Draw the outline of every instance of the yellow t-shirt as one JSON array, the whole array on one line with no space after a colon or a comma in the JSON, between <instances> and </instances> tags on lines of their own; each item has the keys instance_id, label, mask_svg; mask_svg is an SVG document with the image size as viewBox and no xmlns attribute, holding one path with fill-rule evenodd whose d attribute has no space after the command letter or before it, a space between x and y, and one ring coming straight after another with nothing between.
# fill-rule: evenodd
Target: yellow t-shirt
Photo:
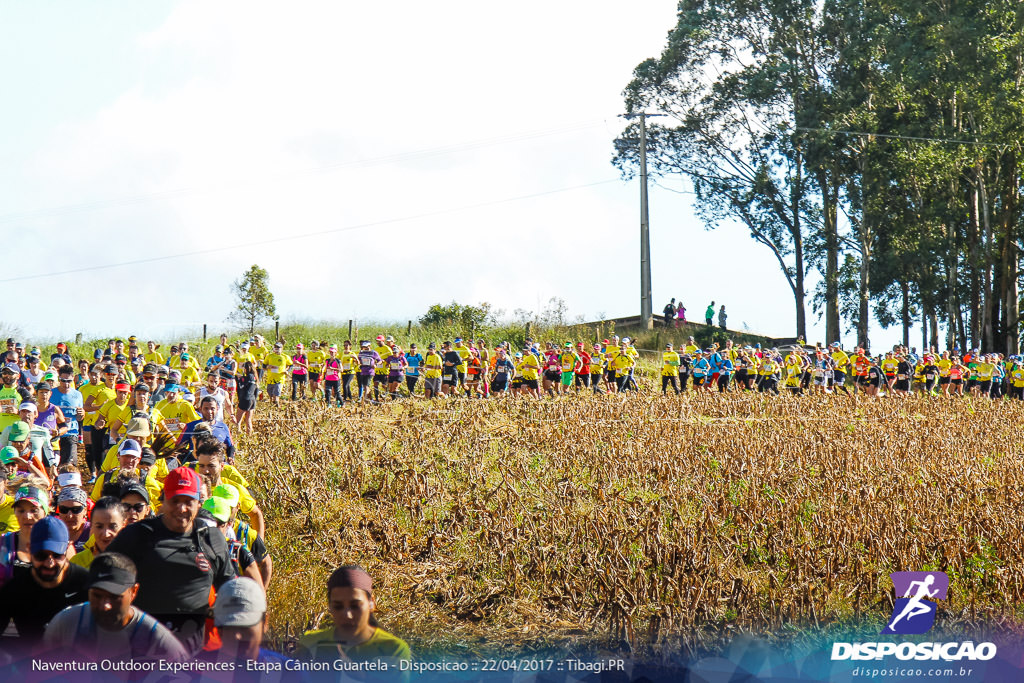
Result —
<instances>
[{"instance_id":1,"label":"yellow t-shirt","mask_svg":"<svg viewBox=\"0 0 1024 683\"><path fill-rule=\"evenodd\" d=\"M991 380L995 369L993 365L984 361L983 363L978 363L975 369L979 381L987 381Z\"/></svg>"},{"instance_id":2,"label":"yellow t-shirt","mask_svg":"<svg viewBox=\"0 0 1024 683\"><path fill-rule=\"evenodd\" d=\"M312 350L307 353L307 365L310 372L320 374L323 370L323 364L327 354L321 350Z\"/></svg>"},{"instance_id":3,"label":"yellow t-shirt","mask_svg":"<svg viewBox=\"0 0 1024 683\"><path fill-rule=\"evenodd\" d=\"M467 360L471 354L469 348L465 346L453 345L452 349L457 352L462 359L463 362L456 366L459 373L467 373Z\"/></svg>"},{"instance_id":4,"label":"yellow t-shirt","mask_svg":"<svg viewBox=\"0 0 1024 683\"><path fill-rule=\"evenodd\" d=\"M291 360L289 356L279 353L272 353L265 356L264 363L266 367L265 379L268 384L277 384L282 382L285 376L286 371L291 365Z\"/></svg>"},{"instance_id":5,"label":"yellow t-shirt","mask_svg":"<svg viewBox=\"0 0 1024 683\"><path fill-rule=\"evenodd\" d=\"M148 352L143 355L143 358L146 363L154 363L158 365L164 365L165 361L164 356L157 351L152 352Z\"/></svg>"},{"instance_id":6,"label":"yellow t-shirt","mask_svg":"<svg viewBox=\"0 0 1024 683\"><path fill-rule=\"evenodd\" d=\"M1016 368L1010 372L1010 377L1012 381L1014 387L1019 388L1024 387L1024 369L1020 368Z\"/></svg>"},{"instance_id":7,"label":"yellow t-shirt","mask_svg":"<svg viewBox=\"0 0 1024 683\"><path fill-rule=\"evenodd\" d=\"M243 353L239 352L234 354L234 358L237 362L236 376L241 377L243 372L243 366L245 362L249 362L253 364L254 368L258 368L259 365L254 356L250 353Z\"/></svg>"},{"instance_id":8,"label":"yellow t-shirt","mask_svg":"<svg viewBox=\"0 0 1024 683\"><path fill-rule=\"evenodd\" d=\"M131 418L133 412L130 403L127 399L123 405L117 405L116 398L108 401L102 405L98 412L105 419L105 427L109 430L112 423L117 420L121 422L118 428L117 432L111 431L107 432L111 441L115 441L120 438L124 434L127 423Z\"/></svg>"},{"instance_id":9,"label":"yellow t-shirt","mask_svg":"<svg viewBox=\"0 0 1024 683\"><path fill-rule=\"evenodd\" d=\"M685 353L690 354L696 353L700 348L694 344L689 344L685 346L684 351Z\"/></svg>"},{"instance_id":10,"label":"yellow t-shirt","mask_svg":"<svg viewBox=\"0 0 1024 683\"><path fill-rule=\"evenodd\" d=\"M616 377L621 377L627 375L630 367L633 365L632 360L626 351L615 356L615 357L608 366L615 371Z\"/></svg>"},{"instance_id":11,"label":"yellow t-shirt","mask_svg":"<svg viewBox=\"0 0 1024 683\"><path fill-rule=\"evenodd\" d=\"M260 346L250 346L249 349L249 353L255 360L257 365L263 362L263 360L267 355L267 348Z\"/></svg>"},{"instance_id":12,"label":"yellow t-shirt","mask_svg":"<svg viewBox=\"0 0 1024 683\"><path fill-rule=\"evenodd\" d=\"M374 348L374 351L384 360L393 354L391 348L384 344L382 344ZM375 370L375 375L388 375L388 367L385 363L381 363Z\"/></svg>"},{"instance_id":13,"label":"yellow t-shirt","mask_svg":"<svg viewBox=\"0 0 1024 683\"><path fill-rule=\"evenodd\" d=\"M424 377L428 379L434 379L442 377L442 361L440 356L437 353L429 354L424 357L423 363L424 369Z\"/></svg>"},{"instance_id":14,"label":"yellow t-shirt","mask_svg":"<svg viewBox=\"0 0 1024 683\"><path fill-rule=\"evenodd\" d=\"M155 476L154 468L151 467L143 484L150 497L151 505L154 509L158 509L161 493L161 487ZM103 486L111 476L120 470L107 470L98 477L89 496L91 500L96 501L100 499ZM140 474L137 470L135 474Z\"/></svg>"},{"instance_id":15,"label":"yellow t-shirt","mask_svg":"<svg viewBox=\"0 0 1024 683\"><path fill-rule=\"evenodd\" d=\"M185 425L200 418L192 404L180 398L173 403L165 398L156 404L155 410L161 414L163 427L174 436L179 436Z\"/></svg>"},{"instance_id":16,"label":"yellow t-shirt","mask_svg":"<svg viewBox=\"0 0 1024 683\"><path fill-rule=\"evenodd\" d=\"M678 376L678 368L680 364L680 356L674 351L667 351L663 353L663 361L662 376L667 376L669 377Z\"/></svg>"},{"instance_id":17,"label":"yellow t-shirt","mask_svg":"<svg viewBox=\"0 0 1024 683\"><path fill-rule=\"evenodd\" d=\"M0 501L0 534L12 531L18 531L20 526L13 509L14 497L6 494Z\"/></svg>"},{"instance_id":18,"label":"yellow t-shirt","mask_svg":"<svg viewBox=\"0 0 1024 683\"><path fill-rule=\"evenodd\" d=\"M882 370L884 374L889 375L896 374L899 362L897 359L887 358L883 359L880 365Z\"/></svg>"},{"instance_id":19,"label":"yellow t-shirt","mask_svg":"<svg viewBox=\"0 0 1024 683\"><path fill-rule=\"evenodd\" d=\"M835 362L837 370L845 372L845 369L850 361L848 354L841 350L838 349L831 352L831 359Z\"/></svg>"},{"instance_id":20,"label":"yellow t-shirt","mask_svg":"<svg viewBox=\"0 0 1024 683\"><path fill-rule=\"evenodd\" d=\"M517 368L517 372L521 375L524 380L537 380L539 377L539 370L540 366L537 357L530 353L526 353Z\"/></svg>"},{"instance_id":21,"label":"yellow t-shirt","mask_svg":"<svg viewBox=\"0 0 1024 683\"><path fill-rule=\"evenodd\" d=\"M360 662L380 660L389 662L393 667L397 661L411 661L411 652L407 643L378 627L366 642L345 649L345 657L354 662ZM339 659L338 643L335 638L333 625L326 628L309 631L299 638L298 658L320 662L331 662Z\"/></svg>"},{"instance_id":22,"label":"yellow t-shirt","mask_svg":"<svg viewBox=\"0 0 1024 683\"><path fill-rule=\"evenodd\" d=\"M948 377L950 369L952 366L952 360L948 359L939 359L936 364L939 369L939 373L941 377Z\"/></svg>"},{"instance_id":23,"label":"yellow t-shirt","mask_svg":"<svg viewBox=\"0 0 1024 683\"><path fill-rule=\"evenodd\" d=\"M351 351L343 351L340 355L342 374L345 375L350 375L354 374L359 365L358 355Z\"/></svg>"},{"instance_id":24,"label":"yellow t-shirt","mask_svg":"<svg viewBox=\"0 0 1024 683\"><path fill-rule=\"evenodd\" d=\"M88 569L96 556L95 549L95 537L91 536L86 542L83 550L77 553L71 558L70 562L86 569Z\"/></svg>"}]
</instances>

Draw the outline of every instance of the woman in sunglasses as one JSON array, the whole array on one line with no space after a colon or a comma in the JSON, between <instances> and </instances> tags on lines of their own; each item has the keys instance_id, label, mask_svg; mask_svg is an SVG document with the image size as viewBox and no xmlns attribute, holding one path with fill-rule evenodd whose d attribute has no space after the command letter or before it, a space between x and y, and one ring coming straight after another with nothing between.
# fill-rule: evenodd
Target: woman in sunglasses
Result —
<instances>
[{"instance_id":1,"label":"woman in sunglasses","mask_svg":"<svg viewBox=\"0 0 1024 683\"><path fill-rule=\"evenodd\" d=\"M76 552L82 552L91 534L91 526L88 520L87 495L83 489L73 486L69 486L61 490L57 497L57 513L68 529L70 541Z\"/></svg>"}]
</instances>

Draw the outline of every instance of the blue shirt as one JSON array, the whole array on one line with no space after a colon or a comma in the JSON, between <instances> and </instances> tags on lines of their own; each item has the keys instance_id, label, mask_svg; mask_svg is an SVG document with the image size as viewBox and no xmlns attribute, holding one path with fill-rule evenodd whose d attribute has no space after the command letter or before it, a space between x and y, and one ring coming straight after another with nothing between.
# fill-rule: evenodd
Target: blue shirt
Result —
<instances>
[{"instance_id":1,"label":"blue shirt","mask_svg":"<svg viewBox=\"0 0 1024 683\"><path fill-rule=\"evenodd\" d=\"M226 450L226 459L229 463L233 459L235 450L231 437L229 429L223 421L214 421L210 423L212 428L212 436L225 444ZM183 430L178 443L184 447L189 453L188 460L195 460L194 445L194 437L196 433L195 429L198 424L205 421L201 419L187 424Z\"/></svg>"},{"instance_id":2,"label":"blue shirt","mask_svg":"<svg viewBox=\"0 0 1024 683\"><path fill-rule=\"evenodd\" d=\"M85 406L84 405L82 394L77 390L72 388L65 393L58 389L52 389L50 403L54 405L62 412L67 422L68 429L67 434L76 436L79 432L79 425L77 415L77 409Z\"/></svg>"},{"instance_id":3,"label":"blue shirt","mask_svg":"<svg viewBox=\"0 0 1024 683\"><path fill-rule=\"evenodd\" d=\"M422 365L423 359L421 354L417 353L412 355L408 354L404 355L409 367L406 368L406 374L410 376L419 376L418 367Z\"/></svg>"},{"instance_id":4,"label":"blue shirt","mask_svg":"<svg viewBox=\"0 0 1024 683\"><path fill-rule=\"evenodd\" d=\"M722 375L729 376L734 370L734 366L731 360L724 358L718 367L718 372Z\"/></svg>"},{"instance_id":5,"label":"blue shirt","mask_svg":"<svg viewBox=\"0 0 1024 683\"><path fill-rule=\"evenodd\" d=\"M495 373L504 379L508 378L515 366L511 361L506 358L496 360L495 365Z\"/></svg>"}]
</instances>

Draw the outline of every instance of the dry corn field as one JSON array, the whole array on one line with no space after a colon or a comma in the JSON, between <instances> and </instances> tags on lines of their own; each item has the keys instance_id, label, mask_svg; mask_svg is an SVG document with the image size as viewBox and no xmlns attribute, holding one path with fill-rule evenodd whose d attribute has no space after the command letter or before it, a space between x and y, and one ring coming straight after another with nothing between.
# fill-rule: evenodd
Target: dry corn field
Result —
<instances>
[{"instance_id":1,"label":"dry corn field","mask_svg":"<svg viewBox=\"0 0 1024 683\"><path fill-rule=\"evenodd\" d=\"M689 394L682 397L588 395L543 402L520 400L406 402L342 412L307 403L260 414L256 435L242 439L243 468L268 515L268 544L277 562L270 596L273 634L286 639L313 625L328 623L324 584L331 567L359 561L374 575L382 625L409 640L415 651L478 654L510 649L631 647L635 652L701 651L739 632L799 633L835 627L878 633L892 606L891 570L941 570L951 575L950 597L940 610L939 627L1015 629L1022 623L1024 496L1021 475L1024 409L1020 403L914 398L903 400Z\"/></svg>"}]
</instances>

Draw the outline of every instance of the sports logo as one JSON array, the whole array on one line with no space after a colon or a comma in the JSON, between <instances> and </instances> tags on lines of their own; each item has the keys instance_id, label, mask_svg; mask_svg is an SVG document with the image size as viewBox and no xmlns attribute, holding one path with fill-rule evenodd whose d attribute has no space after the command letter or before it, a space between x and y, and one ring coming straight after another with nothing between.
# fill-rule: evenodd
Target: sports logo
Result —
<instances>
[{"instance_id":1,"label":"sports logo","mask_svg":"<svg viewBox=\"0 0 1024 683\"><path fill-rule=\"evenodd\" d=\"M896 634L909 635L926 633L934 624L938 601L947 599L949 580L944 572L893 572L891 576L897 598L895 602L892 614L882 634Z\"/></svg>"},{"instance_id":2,"label":"sports logo","mask_svg":"<svg viewBox=\"0 0 1024 683\"><path fill-rule=\"evenodd\" d=\"M197 567L204 572L208 572L211 570L211 566L208 560L202 552L198 552L195 559Z\"/></svg>"}]
</instances>

